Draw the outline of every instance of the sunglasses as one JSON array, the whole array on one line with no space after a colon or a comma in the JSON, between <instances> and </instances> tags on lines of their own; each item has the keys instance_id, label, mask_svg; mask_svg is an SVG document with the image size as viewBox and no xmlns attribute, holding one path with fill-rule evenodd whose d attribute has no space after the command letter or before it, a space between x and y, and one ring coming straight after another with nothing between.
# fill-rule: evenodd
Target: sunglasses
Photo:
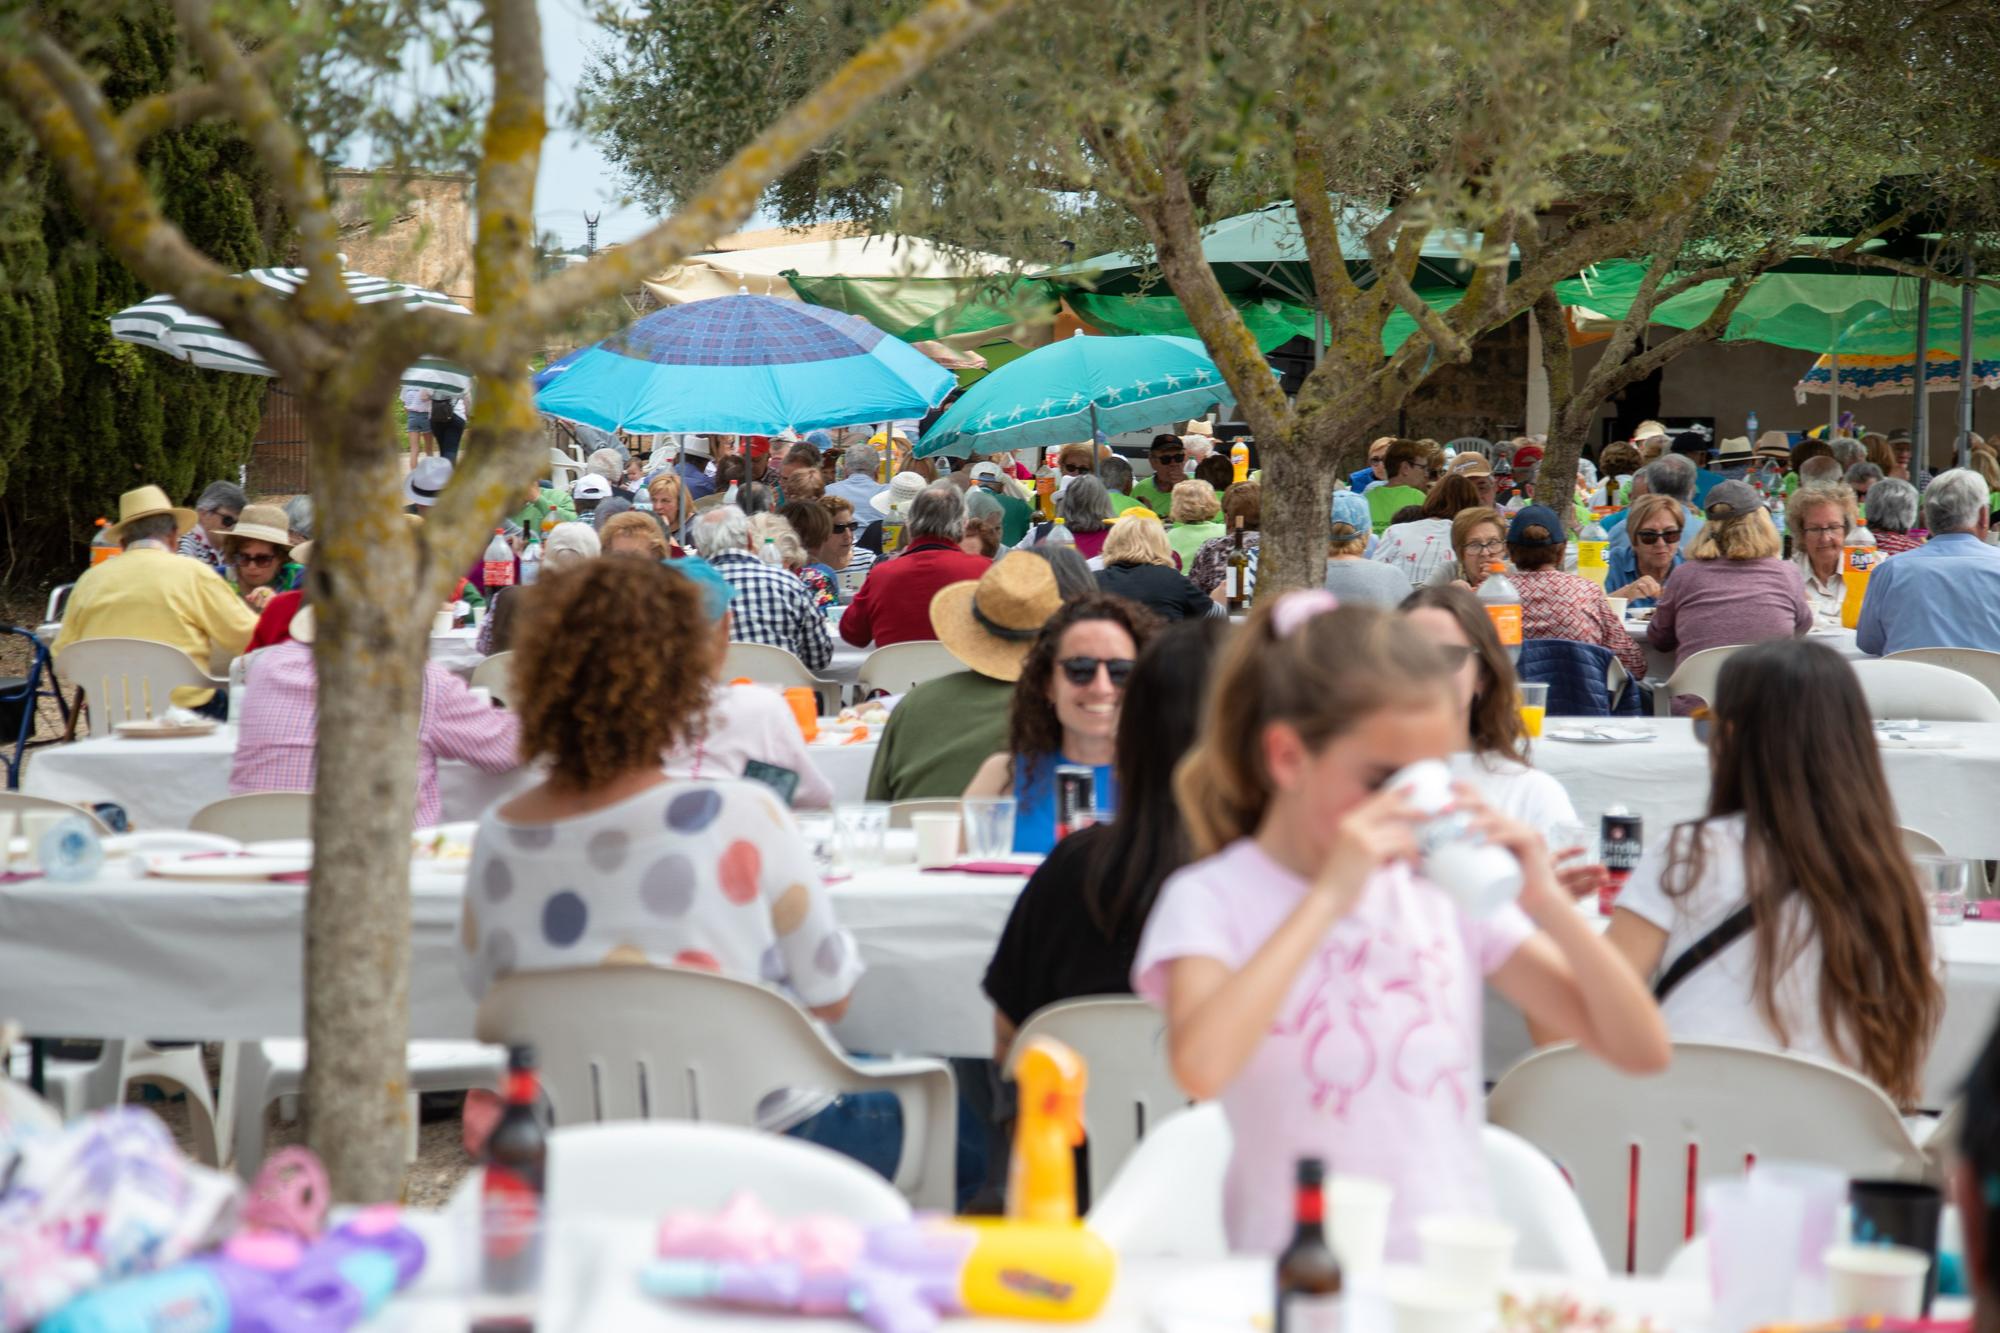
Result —
<instances>
[{"instance_id":1,"label":"sunglasses","mask_svg":"<svg viewBox=\"0 0 2000 1333\"><path fill-rule=\"evenodd\" d=\"M1678 543L1682 535L1682 529L1642 529L1633 534L1636 540L1643 544L1650 545L1662 543Z\"/></svg>"},{"instance_id":2,"label":"sunglasses","mask_svg":"<svg viewBox=\"0 0 2000 1333\"><path fill-rule=\"evenodd\" d=\"M1135 660L1127 658L1104 658L1079 656L1062 659L1057 663L1073 686L1083 687L1093 684L1102 666L1114 688L1122 689L1126 686L1135 668Z\"/></svg>"},{"instance_id":3,"label":"sunglasses","mask_svg":"<svg viewBox=\"0 0 2000 1333\"><path fill-rule=\"evenodd\" d=\"M259 568L277 563L278 557L274 554L263 554L261 555L247 555L239 556L236 562L239 566Z\"/></svg>"},{"instance_id":4,"label":"sunglasses","mask_svg":"<svg viewBox=\"0 0 2000 1333\"><path fill-rule=\"evenodd\" d=\"M859 529L861 525L858 522L850 521L842 523L834 523L832 526L832 531L838 533L850 533Z\"/></svg>"},{"instance_id":5,"label":"sunglasses","mask_svg":"<svg viewBox=\"0 0 2000 1333\"><path fill-rule=\"evenodd\" d=\"M1064 464L1062 470L1066 475L1082 475L1091 473L1094 469L1091 465Z\"/></svg>"},{"instance_id":6,"label":"sunglasses","mask_svg":"<svg viewBox=\"0 0 2000 1333\"><path fill-rule=\"evenodd\" d=\"M219 523L225 529L233 529L238 520L238 515L218 512L217 517Z\"/></svg>"},{"instance_id":7,"label":"sunglasses","mask_svg":"<svg viewBox=\"0 0 2000 1333\"><path fill-rule=\"evenodd\" d=\"M1164 453L1154 456L1152 460L1155 466L1171 466L1185 463L1186 456L1184 452Z\"/></svg>"}]
</instances>

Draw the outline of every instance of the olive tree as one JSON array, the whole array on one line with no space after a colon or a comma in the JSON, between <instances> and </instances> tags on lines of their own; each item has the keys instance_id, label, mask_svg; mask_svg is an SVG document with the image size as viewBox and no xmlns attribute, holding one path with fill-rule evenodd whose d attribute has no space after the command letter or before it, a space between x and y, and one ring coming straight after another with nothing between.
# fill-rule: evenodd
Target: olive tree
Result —
<instances>
[{"instance_id":1,"label":"olive tree","mask_svg":"<svg viewBox=\"0 0 2000 1333\"><path fill-rule=\"evenodd\" d=\"M86 45L65 39L29 7L0 15L0 90L109 252L143 281L176 297L254 347L302 402L310 440L319 530L309 592L318 609L319 718L315 862L306 911L307 1133L343 1199L395 1199L402 1185L410 949L409 842L423 669L430 617L505 509L540 468L542 438L527 372L541 331L701 248L748 217L765 191L820 141L1007 10L1010 0L928 0L879 25L872 16L851 22L841 61L754 124L716 127L709 137L730 139L674 214L631 243L538 281L533 213L535 181L547 122L540 18L534 0L486 0L478 5L172 0L171 12L186 54L174 87L120 103ZM467 154L476 165L475 308L471 314L355 303L341 280L340 236L320 155L359 129L401 145ZM305 281L290 298L232 274L167 219L141 156L148 140L170 127L200 121L228 125L253 149L289 220ZM421 528L402 521L402 457L391 423L401 372L420 355L442 356L476 373L475 408L458 471ZM416 107L388 79L411 39L457 53L451 84ZM79 5L78 32L121 17L121 0Z\"/></svg>"}]
</instances>

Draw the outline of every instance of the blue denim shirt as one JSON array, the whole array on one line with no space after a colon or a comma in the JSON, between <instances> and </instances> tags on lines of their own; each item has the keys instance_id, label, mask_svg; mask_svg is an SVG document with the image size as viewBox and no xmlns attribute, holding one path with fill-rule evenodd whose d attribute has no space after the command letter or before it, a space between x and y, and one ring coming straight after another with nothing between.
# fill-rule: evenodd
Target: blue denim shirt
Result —
<instances>
[{"instance_id":1,"label":"blue denim shirt","mask_svg":"<svg viewBox=\"0 0 2000 1333\"><path fill-rule=\"evenodd\" d=\"M1934 534L1925 545L1883 560L1873 571L1857 624L1857 645L1863 653L1880 656L1917 648L1956 647L2000 652L2000 551L1968 532Z\"/></svg>"}]
</instances>

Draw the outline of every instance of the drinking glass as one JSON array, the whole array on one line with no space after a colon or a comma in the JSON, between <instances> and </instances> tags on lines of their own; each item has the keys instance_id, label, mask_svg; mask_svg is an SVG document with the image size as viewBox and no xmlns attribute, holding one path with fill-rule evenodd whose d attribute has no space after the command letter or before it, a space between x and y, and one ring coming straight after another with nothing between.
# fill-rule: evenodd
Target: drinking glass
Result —
<instances>
[{"instance_id":1,"label":"drinking glass","mask_svg":"<svg viewBox=\"0 0 2000 1333\"><path fill-rule=\"evenodd\" d=\"M1016 813L1016 800L1010 797L994 798L968 798L963 801L964 831L967 859L975 861L986 861L1007 857L1012 851Z\"/></svg>"},{"instance_id":2,"label":"drinking glass","mask_svg":"<svg viewBox=\"0 0 2000 1333\"><path fill-rule=\"evenodd\" d=\"M830 815L799 814L796 821L820 875L824 878L835 870L837 821Z\"/></svg>"},{"instance_id":3,"label":"drinking glass","mask_svg":"<svg viewBox=\"0 0 2000 1333\"><path fill-rule=\"evenodd\" d=\"M1548 688L1546 683L1524 681L1519 683L1521 694L1520 715L1527 735L1531 738L1539 738L1542 733L1542 726L1546 711Z\"/></svg>"},{"instance_id":4,"label":"drinking glass","mask_svg":"<svg viewBox=\"0 0 2000 1333\"><path fill-rule=\"evenodd\" d=\"M1966 914L1967 889L1970 881L1969 862L1958 858L1935 856L1913 857L1921 884L1930 902L1934 925L1940 928L1963 924Z\"/></svg>"},{"instance_id":5,"label":"drinking glass","mask_svg":"<svg viewBox=\"0 0 2000 1333\"><path fill-rule=\"evenodd\" d=\"M838 834L836 856L850 871L865 865L880 865L884 858L884 844L888 823L889 807L887 803L865 802L837 805L834 812Z\"/></svg>"}]
</instances>

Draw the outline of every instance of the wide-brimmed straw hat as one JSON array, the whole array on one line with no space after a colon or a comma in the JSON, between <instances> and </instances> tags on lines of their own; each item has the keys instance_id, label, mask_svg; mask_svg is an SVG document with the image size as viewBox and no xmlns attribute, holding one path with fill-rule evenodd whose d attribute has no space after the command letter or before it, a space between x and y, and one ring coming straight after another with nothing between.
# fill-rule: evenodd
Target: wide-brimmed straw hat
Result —
<instances>
[{"instance_id":1,"label":"wide-brimmed straw hat","mask_svg":"<svg viewBox=\"0 0 2000 1333\"><path fill-rule=\"evenodd\" d=\"M1787 433L1771 429L1762 433L1756 441L1755 456L1759 457L1789 460L1791 447Z\"/></svg>"},{"instance_id":2,"label":"wide-brimmed straw hat","mask_svg":"<svg viewBox=\"0 0 2000 1333\"><path fill-rule=\"evenodd\" d=\"M970 669L991 679L1018 681L1024 661L1044 624L1061 608L1062 598L1050 562L1033 552L1019 551L1007 554L993 564L979 580L952 584L935 593L929 609L934 631L949 651Z\"/></svg>"},{"instance_id":3,"label":"wide-brimmed straw hat","mask_svg":"<svg viewBox=\"0 0 2000 1333\"><path fill-rule=\"evenodd\" d=\"M900 472L893 477L888 487L876 493L873 503L879 511L901 517L918 495L931 484L922 474L914 472Z\"/></svg>"},{"instance_id":4,"label":"wide-brimmed straw hat","mask_svg":"<svg viewBox=\"0 0 2000 1333\"><path fill-rule=\"evenodd\" d=\"M120 498L119 520L106 528L110 541L121 542L126 527L137 520L162 515L172 515L176 521L176 537L183 535L195 526L197 520L195 510L171 505L165 492L159 486L147 485L123 493Z\"/></svg>"},{"instance_id":5,"label":"wide-brimmed straw hat","mask_svg":"<svg viewBox=\"0 0 2000 1333\"><path fill-rule=\"evenodd\" d=\"M1740 436L1722 439L1713 460L1720 465L1730 465L1747 462L1754 456L1751 442L1748 437Z\"/></svg>"},{"instance_id":6,"label":"wide-brimmed straw hat","mask_svg":"<svg viewBox=\"0 0 2000 1333\"><path fill-rule=\"evenodd\" d=\"M289 526L289 519L282 507L266 505L249 505L241 511L235 526L221 534L220 541L224 548L233 552L232 543L245 539L265 541L289 552L293 546Z\"/></svg>"}]
</instances>

